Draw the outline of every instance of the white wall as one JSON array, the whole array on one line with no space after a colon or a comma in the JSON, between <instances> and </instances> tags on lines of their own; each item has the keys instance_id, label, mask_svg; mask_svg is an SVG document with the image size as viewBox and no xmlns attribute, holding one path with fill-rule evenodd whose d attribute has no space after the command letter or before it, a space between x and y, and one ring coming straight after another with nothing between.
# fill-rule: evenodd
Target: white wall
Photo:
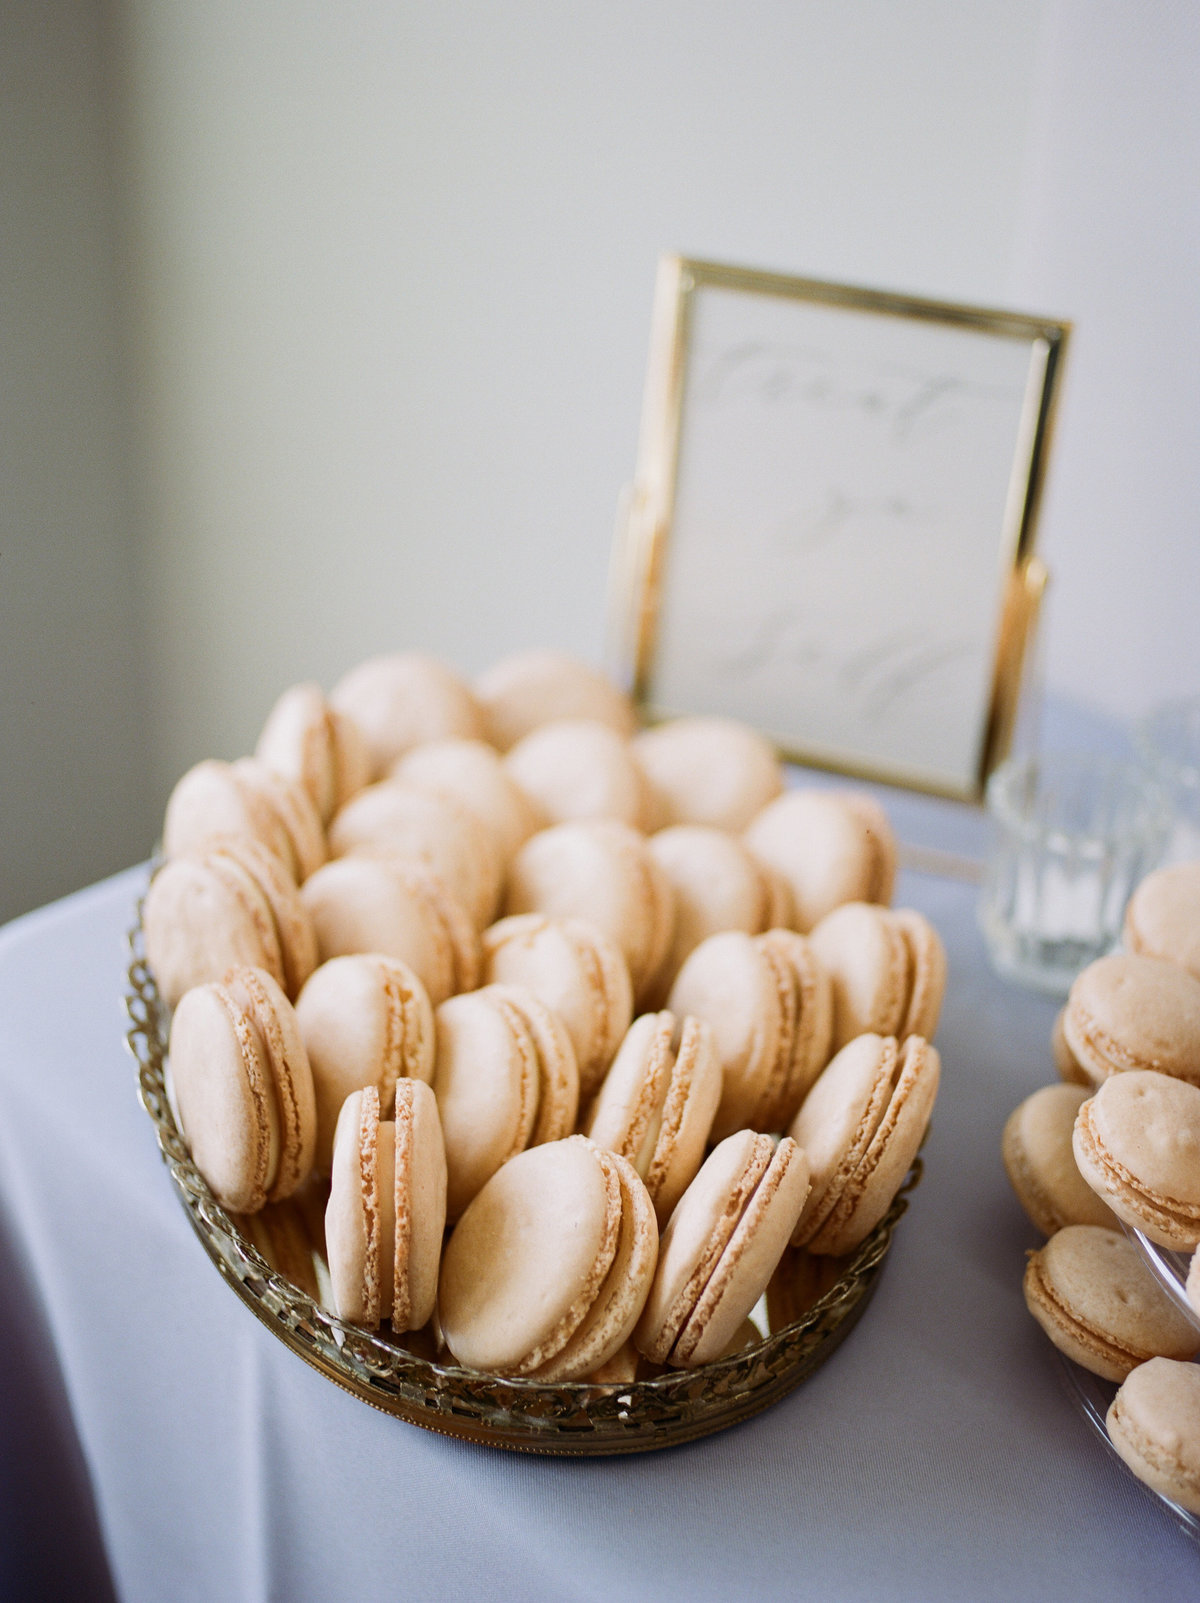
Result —
<instances>
[{"instance_id":1,"label":"white wall","mask_svg":"<svg viewBox=\"0 0 1200 1603\"><path fill-rule=\"evenodd\" d=\"M656 257L664 249L971 300L999 299L1010 268L1039 9L1033 0L960 6L955 0L754 0L741 6L668 0L564 6L553 0L268 5L264 0L209 0L203 7L130 0L133 177L140 208L151 487L148 541L158 623L154 647L159 788L199 755L245 749L275 693L297 676L331 679L368 651L411 644L437 649L468 671L515 645L549 641L600 655L609 548L618 493L633 469Z\"/></svg>"}]
</instances>

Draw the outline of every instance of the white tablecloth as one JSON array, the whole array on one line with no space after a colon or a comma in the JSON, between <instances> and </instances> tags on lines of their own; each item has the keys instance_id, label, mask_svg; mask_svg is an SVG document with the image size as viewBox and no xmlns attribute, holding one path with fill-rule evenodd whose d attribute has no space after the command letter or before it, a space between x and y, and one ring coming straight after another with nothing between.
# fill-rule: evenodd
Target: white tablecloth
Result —
<instances>
[{"instance_id":1,"label":"white tablecloth","mask_svg":"<svg viewBox=\"0 0 1200 1603\"><path fill-rule=\"evenodd\" d=\"M907 873L896 898L934 918L950 950L949 992L938 1037L945 1069L925 1169L867 1315L829 1362L796 1392L756 1419L714 1438L652 1455L591 1461L535 1459L456 1443L379 1414L336 1388L282 1347L229 1291L194 1237L161 1163L123 1040L124 937L146 872L138 868L0 931L0 1242L7 1242L0 1361L8 1595L104 1597L102 1541L117 1596L126 1600L489 1599L918 1599L1194 1599L1200 1595L1200 1552L1090 1435L1068 1399L1056 1355L1027 1314L1019 1291L1025 1251L1038 1240L1012 1198L997 1152L1004 1118L1022 1096L1054 1076L1047 1043L1055 1005L995 980L985 964L969 885Z\"/></svg>"}]
</instances>

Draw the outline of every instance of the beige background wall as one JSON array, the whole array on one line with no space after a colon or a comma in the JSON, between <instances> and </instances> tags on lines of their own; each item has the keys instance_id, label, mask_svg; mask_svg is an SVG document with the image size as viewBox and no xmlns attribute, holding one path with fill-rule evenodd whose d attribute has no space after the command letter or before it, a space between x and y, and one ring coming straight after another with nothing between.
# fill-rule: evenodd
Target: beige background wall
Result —
<instances>
[{"instance_id":1,"label":"beige background wall","mask_svg":"<svg viewBox=\"0 0 1200 1603\"><path fill-rule=\"evenodd\" d=\"M1172 688L1200 688L1200 650L1171 570L1197 590L1195 405L1168 436L1148 418L1189 398L1194 379L1197 120L1187 86L1200 66L1200 35L1190 6L1053 0L829 0L559 5L550 0L320 3L0 0L0 56L23 92L0 109L0 180L16 225L5 240L4 425L0 765L7 822L0 917L145 854L171 780L197 757L247 749L274 694L299 676L330 681L367 652L408 644L436 649L470 673L516 643L555 642L600 657L609 544L618 494L633 466L655 260L661 249L1075 317L1079 327L1044 543L1059 576L1046 657L1051 684L1124 716ZM111 168L102 130L118 134Z\"/></svg>"}]
</instances>

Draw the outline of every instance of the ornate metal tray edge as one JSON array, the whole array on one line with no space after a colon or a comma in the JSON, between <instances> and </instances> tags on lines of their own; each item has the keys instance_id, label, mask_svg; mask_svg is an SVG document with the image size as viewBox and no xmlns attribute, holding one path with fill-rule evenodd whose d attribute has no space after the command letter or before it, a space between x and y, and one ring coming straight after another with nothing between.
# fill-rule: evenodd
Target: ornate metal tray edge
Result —
<instances>
[{"instance_id":1,"label":"ornate metal tray edge","mask_svg":"<svg viewBox=\"0 0 1200 1603\"><path fill-rule=\"evenodd\" d=\"M140 915L129 936L130 958L125 1006L131 1022L126 1041L138 1065L139 1100L153 1121L163 1159L193 1227L224 1279L283 1344L331 1381L373 1407L429 1430L507 1450L565 1456L626 1454L681 1444L744 1421L788 1393L829 1357L862 1315L922 1167L919 1157L886 1216L848 1260L840 1277L801 1317L745 1351L706 1366L621 1385L558 1384L506 1379L431 1361L408 1351L393 1338L345 1324L272 1268L214 1198L195 1167L169 1101L165 1084L166 1014L143 952Z\"/></svg>"}]
</instances>

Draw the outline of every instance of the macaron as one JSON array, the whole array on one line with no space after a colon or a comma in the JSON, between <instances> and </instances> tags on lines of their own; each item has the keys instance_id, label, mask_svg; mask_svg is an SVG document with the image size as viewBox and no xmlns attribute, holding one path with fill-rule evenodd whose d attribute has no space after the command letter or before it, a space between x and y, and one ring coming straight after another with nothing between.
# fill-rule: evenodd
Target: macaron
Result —
<instances>
[{"instance_id":1,"label":"macaron","mask_svg":"<svg viewBox=\"0 0 1200 1603\"><path fill-rule=\"evenodd\" d=\"M548 824L578 819L613 818L642 831L653 822L648 784L633 755L627 738L599 720L561 719L541 724L513 745L504 759L507 773L531 799Z\"/></svg>"},{"instance_id":2,"label":"macaron","mask_svg":"<svg viewBox=\"0 0 1200 1603\"><path fill-rule=\"evenodd\" d=\"M1184 1252L1200 1246L1200 1089L1189 1082L1151 1071L1130 1071L1110 1077L1079 1109L1073 1132L1073 1152L1083 1178L1121 1220L1141 1231L1159 1245Z\"/></svg>"},{"instance_id":3,"label":"macaron","mask_svg":"<svg viewBox=\"0 0 1200 1603\"><path fill-rule=\"evenodd\" d=\"M1132 1242L1120 1231L1088 1225L1068 1225L1051 1237L1041 1249L1029 1255L1023 1287L1028 1309L1058 1349L1091 1372L1111 1381L1122 1381L1139 1365L1158 1355L1186 1360L1200 1351L1200 1331L1157 1283Z\"/></svg>"},{"instance_id":4,"label":"macaron","mask_svg":"<svg viewBox=\"0 0 1200 1603\"><path fill-rule=\"evenodd\" d=\"M473 1369L558 1382L582 1378L605 1365L624 1345L643 1307L657 1259L658 1235L653 1208L632 1166L579 1135L524 1151L502 1167L479 1192L454 1229L444 1250L439 1293L439 1312L446 1345L458 1362Z\"/></svg>"},{"instance_id":5,"label":"macaron","mask_svg":"<svg viewBox=\"0 0 1200 1603\"><path fill-rule=\"evenodd\" d=\"M671 1012L644 1015L632 1023L590 1109L585 1132L595 1143L628 1159L646 1185L660 1225L664 1225L701 1164L721 1093L722 1079L710 1024L694 1018L677 1019Z\"/></svg>"},{"instance_id":6,"label":"macaron","mask_svg":"<svg viewBox=\"0 0 1200 1603\"><path fill-rule=\"evenodd\" d=\"M793 897L795 929L806 934L829 912L846 902L872 902L886 905L891 903L897 862L897 843L885 811L866 793L800 789L789 791L768 803L744 831L748 846L786 879Z\"/></svg>"},{"instance_id":7,"label":"macaron","mask_svg":"<svg viewBox=\"0 0 1200 1603\"><path fill-rule=\"evenodd\" d=\"M1145 1484L1193 1514L1200 1514L1200 1367L1166 1357L1155 1357L1134 1369L1120 1387L1105 1417L1110 1442L1131 1471Z\"/></svg>"},{"instance_id":8,"label":"macaron","mask_svg":"<svg viewBox=\"0 0 1200 1603\"><path fill-rule=\"evenodd\" d=\"M325 1228L334 1310L341 1319L372 1329L387 1319L395 1332L421 1329L434 1313L445 1221L446 1166L436 1101L429 1087L419 1080L401 1079L396 1086L393 1118L382 1119L378 1089L372 1086L353 1092L346 1100L337 1124Z\"/></svg>"},{"instance_id":9,"label":"macaron","mask_svg":"<svg viewBox=\"0 0 1200 1603\"><path fill-rule=\"evenodd\" d=\"M436 1040L433 1086L441 1115L448 1169L448 1218L456 1220L492 1175L517 1153L535 1145L564 1138L574 1127L578 1109L578 1076L570 1041L560 1020L531 993L518 987L494 985L450 998L435 1010Z\"/></svg>"},{"instance_id":10,"label":"macaron","mask_svg":"<svg viewBox=\"0 0 1200 1603\"><path fill-rule=\"evenodd\" d=\"M1067 1041L1064 1027L1066 1010L1065 1005L1056 1014L1051 1034L1051 1052L1055 1067L1062 1081L1069 1084L1094 1089L1096 1083L1076 1058Z\"/></svg>"},{"instance_id":11,"label":"macaron","mask_svg":"<svg viewBox=\"0 0 1200 1603\"><path fill-rule=\"evenodd\" d=\"M780 877L761 863L737 835L707 824L683 824L666 827L649 837L649 848L670 883L676 905L672 946L658 974L658 990L665 996L688 955L709 935L732 929L754 934L790 923L791 911L790 895Z\"/></svg>"},{"instance_id":12,"label":"macaron","mask_svg":"<svg viewBox=\"0 0 1200 1603\"><path fill-rule=\"evenodd\" d=\"M858 1034L873 1033L903 1038L910 1034L931 1035L936 1028L945 987L946 961L943 945L932 924L916 910L895 911L867 902L847 902L828 913L810 932L813 948L832 980L834 1004L833 1048L839 1049Z\"/></svg>"},{"instance_id":13,"label":"macaron","mask_svg":"<svg viewBox=\"0 0 1200 1603\"><path fill-rule=\"evenodd\" d=\"M424 743L406 753L393 767L390 776L465 806L491 834L501 864L506 866L527 838L546 824L531 800L509 774L499 753L483 740L449 739Z\"/></svg>"},{"instance_id":14,"label":"macaron","mask_svg":"<svg viewBox=\"0 0 1200 1603\"><path fill-rule=\"evenodd\" d=\"M200 852L217 839L228 836L253 838L275 854L298 884L324 862L327 852L323 826L310 797L300 784L282 776L256 758L244 757L230 763L210 758L191 767L176 784L168 800L163 827L163 852L167 858Z\"/></svg>"},{"instance_id":15,"label":"macaron","mask_svg":"<svg viewBox=\"0 0 1200 1603\"><path fill-rule=\"evenodd\" d=\"M494 838L467 805L454 798L399 779L387 779L364 788L335 815L329 827L330 854L338 858L352 852L417 859L430 866L454 892L480 928L494 919L501 885L502 867Z\"/></svg>"},{"instance_id":16,"label":"macaron","mask_svg":"<svg viewBox=\"0 0 1200 1603\"><path fill-rule=\"evenodd\" d=\"M1090 1093L1087 1087L1061 1083L1043 1087L1022 1101L1005 1124L1001 1145L1002 1159L1016 1197L1033 1224L1048 1237L1067 1225L1085 1224L1114 1228L1118 1222L1109 1208L1081 1176L1072 1149L1073 1128L1080 1106Z\"/></svg>"},{"instance_id":17,"label":"macaron","mask_svg":"<svg viewBox=\"0 0 1200 1603\"><path fill-rule=\"evenodd\" d=\"M722 1071L722 1096L713 1124L712 1139L719 1140L743 1127L765 1130L785 1128L829 1057L833 1018L830 980L808 940L790 931L770 931L756 937L734 930L711 935L690 954L670 991L668 1005L677 1016L691 1015L710 1022Z\"/></svg>"},{"instance_id":18,"label":"macaron","mask_svg":"<svg viewBox=\"0 0 1200 1603\"><path fill-rule=\"evenodd\" d=\"M639 1350L650 1360L680 1368L700 1367L722 1355L765 1290L799 1217L809 1185L807 1156L794 1141L741 1130L715 1146L676 1207L661 1238L657 1271L633 1338Z\"/></svg>"},{"instance_id":19,"label":"macaron","mask_svg":"<svg viewBox=\"0 0 1200 1603\"><path fill-rule=\"evenodd\" d=\"M263 970L243 965L230 969L221 982L205 983L186 992L175 1011L167 1047L172 1089L194 1162L220 1204L237 1213L250 1213L292 1194L307 1180L312 1168L316 1131L315 1099L310 1068L294 1010L275 980Z\"/></svg>"},{"instance_id":20,"label":"macaron","mask_svg":"<svg viewBox=\"0 0 1200 1603\"><path fill-rule=\"evenodd\" d=\"M602 721L625 738L636 729L636 716L630 698L600 671L571 654L551 649L528 649L506 655L477 677L473 689L484 716L487 739L501 751L506 751L532 730L552 720L581 718Z\"/></svg>"},{"instance_id":21,"label":"macaron","mask_svg":"<svg viewBox=\"0 0 1200 1603\"><path fill-rule=\"evenodd\" d=\"M253 966L265 970L294 998L316 966L318 954L315 930L295 884L279 859L253 838L246 836L216 840L200 853L172 858L155 873L147 892L142 915L146 955L165 1003L172 1009L188 988L220 978L231 965Z\"/></svg>"},{"instance_id":22,"label":"macaron","mask_svg":"<svg viewBox=\"0 0 1200 1603\"><path fill-rule=\"evenodd\" d=\"M365 737L374 777L381 777L405 751L426 741L453 738L479 738L484 732L482 712L468 685L453 669L439 659L419 651L376 655L353 668L337 682L329 698L334 708L350 717Z\"/></svg>"},{"instance_id":23,"label":"macaron","mask_svg":"<svg viewBox=\"0 0 1200 1603\"><path fill-rule=\"evenodd\" d=\"M352 719L329 703L319 686L312 682L289 687L278 699L268 715L255 748L255 756L274 772L304 787L324 825L340 807L371 779L371 761L364 736Z\"/></svg>"},{"instance_id":24,"label":"macaron","mask_svg":"<svg viewBox=\"0 0 1200 1603\"><path fill-rule=\"evenodd\" d=\"M940 1055L924 1038L914 1035L901 1044L894 1039L866 1033L844 1046L821 1073L788 1131L808 1153L813 1186L793 1240L812 1252L840 1256L859 1245L884 1216L913 1162L928 1126L940 1078Z\"/></svg>"},{"instance_id":25,"label":"macaron","mask_svg":"<svg viewBox=\"0 0 1200 1603\"><path fill-rule=\"evenodd\" d=\"M1183 968L1160 958L1117 952L1091 963L1075 979L1068 994L1063 1025L1066 1044L1085 1072L1096 1084L1113 1074L1130 1070L1155 1070L1200 1085L1200 981Z\"/></svg>"},{"instance_id":26,"label":"macaron","mask_svg":"<svg viewBox=\"0 0 1200 1603\"><path fill-rule=\"evenodd\" d=\"M354 1091L373 1086L379 1091L382 1116L390 1118L396 1082L400 1077L430 1082L433 1073L434 1021L429 995L414 969L398 959L374 952L338 956L316 969L297 998L295 1009L313 1076L318 1126L313 1171L324 1176L330 1172L335 1127L343 1102Z\"/></svg>"},{"instance_id":27,"label":"macaron","mask_svg":"<svg viewBox=\"0 0 1200 1603\"><path fill-rule=\"evenodd\" d=\"M483 981L524 986L557 1014L566 1028L574 1049L579 1076L581 1104L588 1102L605 1074L632 1019L633 996L628 966L617 944L595 925L583 919L553 919L537 912L504 918L482 933Z\"/></svg>"},{"instance_id":28,"label":"macaron","mask_svg":"<svg viewBox=\"0 0 1200 1603\"><path fill-rule=\"evenodd\" d=\"M1124 945L1130 953L1164 959L1184 968L1200 982L1200 861L1173 863L1146 876L1136 888L1126 908L1124 923Z\"/></svg>"},{"instance_id":29,"label":"macaron","mask_svg":"<svg viewBox=\"0 0 1200 1603\"><path fill-rule=\"evenodd\" d=\"M651 786L659 827L680 824L707 825L731 832L741 832L783 789L783 769L774 746L762 734L742 722L724 717L690 716L670 720L639 732L633 739L633 752Z\"/></svg>"},{"instance_id":30,"label":"macaron","mask_svg":"<svg viewBox=\"0 0 1200 1603\"><path fill-rule=\"evenodd\" d=\"M525 843L510 867L506 904L507 914L538 912L554 918L578 918L592 922L617 945L627 962L636 1005L650 992L670 945L675 910L670 885L639 832L613 819L569 821L538 832Z\"/></svg>"},{"instance_id":31,"label":"macaron","mask_svg":"<svg viewBox=\"0 0 1200 1603\"><path fill-rule=\"evenodd\" d=\"M419 976L434 1006L456 992L473 988L479 981L479 942L474 923L455 895L433 870L417 860L349 856L328 862L304 884L299 895L315 930L320 962L351 953L376 952L405 961Z\"/></svg>"}]
</instances>

